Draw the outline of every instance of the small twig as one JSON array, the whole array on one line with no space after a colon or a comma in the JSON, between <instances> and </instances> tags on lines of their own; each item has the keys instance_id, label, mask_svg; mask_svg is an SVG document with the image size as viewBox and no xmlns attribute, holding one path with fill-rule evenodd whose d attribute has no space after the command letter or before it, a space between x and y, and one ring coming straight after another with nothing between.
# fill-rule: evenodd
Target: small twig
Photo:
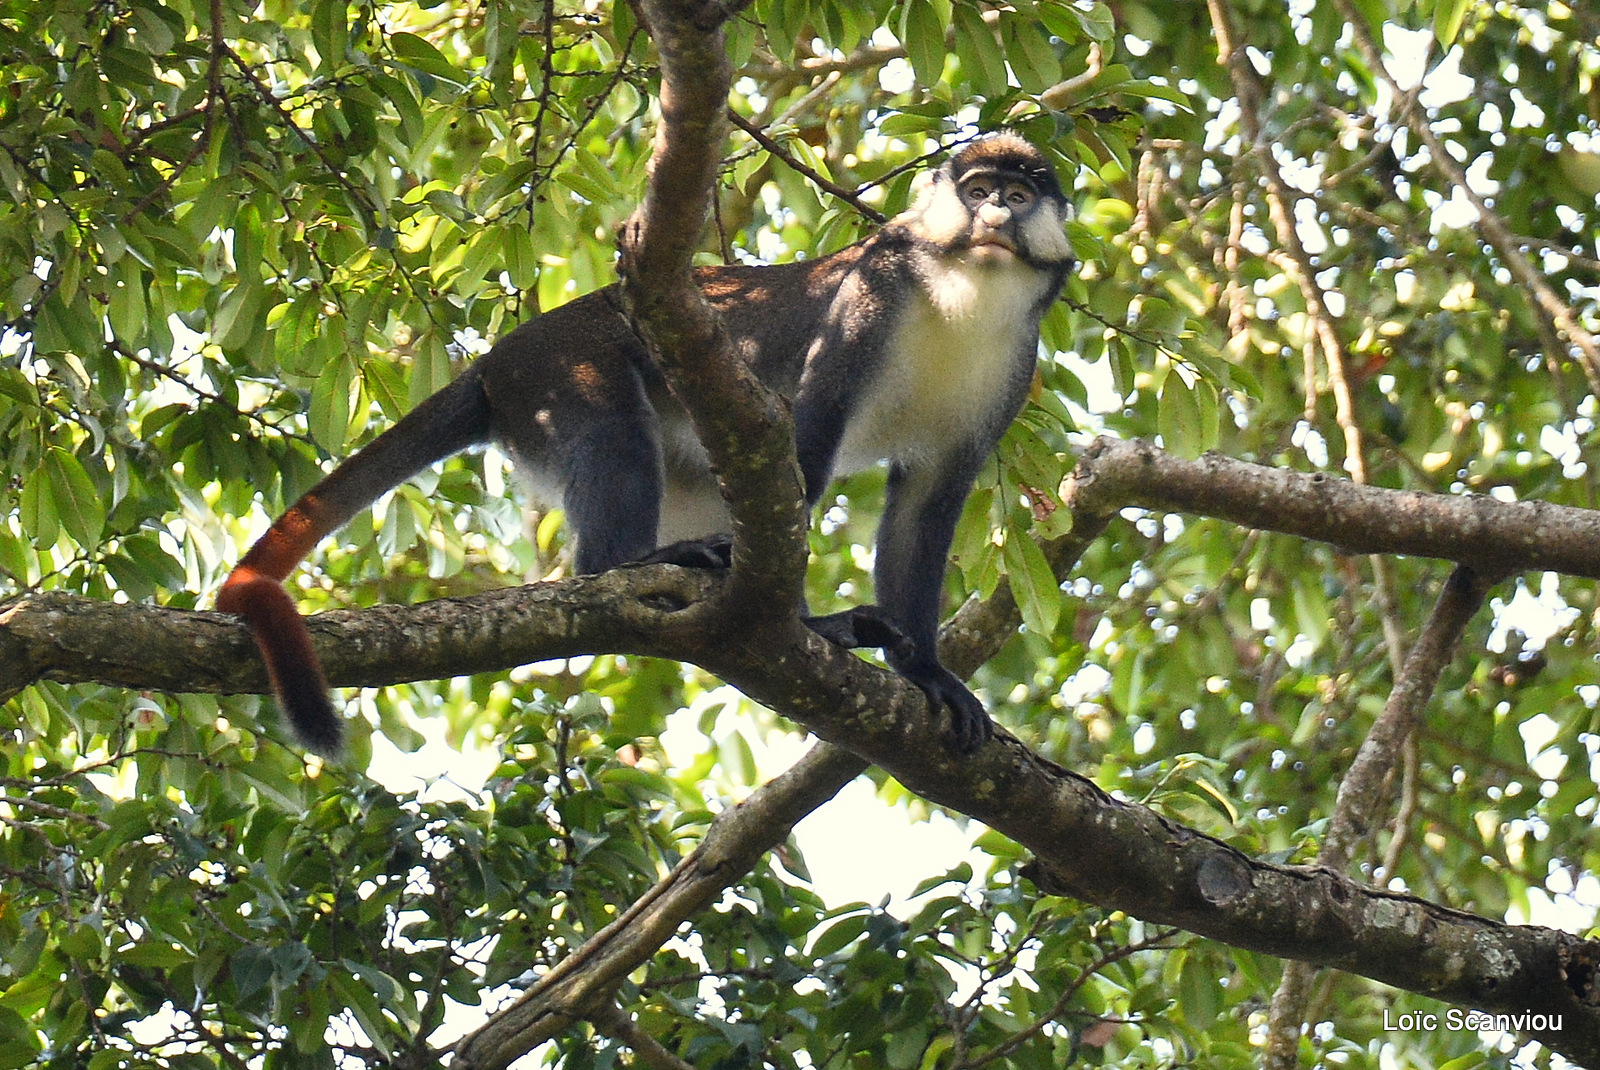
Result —
<instances>
[{"instance_id":1,"label":"small twig","mask_svg":"<svg viewBox=\"0 0 1600 1070\"><path fill-rule=\"evenodd\" d=\"M589 1018L597 1029L629 1047L642 1062L653 1070L695 1070L694 1066L680 1058L644 1030L614 1002L607 1002Z\"/></svg>"},{"instance_id":2,"label":"small twig","mask_svg":"<svg viewBox=\"0 0 1600 1070\"><path fill-rule=\"evenodd\" d=\"M1382 862L1379 876L1385 885L1394 874L1405 847L1409 842L1411 827L1419 802L1419 783L1420 749L1417 732L1413 731L1407 735L1404 745L1400 803L1392 824L1393 832Z\"/></svg>"},{"instance_id":3,"label":"small twig","mask_svg":"<svg viewBox=\"0 0 1600 1070\"><path fill-rule=\"evenodd\" d=\"M876 223L883 223L887 217L861 200L859 191L848 189L834 182L797 158L763 130L730 108L727 113L731 122L775 157L825 191L848 203L864 216Z\"/></svg>"},{"instance_id":4,"label":"small twig","mask_svg":"<svg viewBox=\"0 0 1600 1070\"><path fill-rule=\"evenodd\" d=\"M1137 953L1163 945L1179 932L1178 928L1164 928L1146 939L1117 947L1103 953L1087 966L1062 993L1049 1010L1039 1016L1030 1024L984 1055L967 1061L964 1067L977 1068L1008 1056L1064 1014L1067 1007L1087 981L1104 969Z\"/></svg>"}]
</instances>

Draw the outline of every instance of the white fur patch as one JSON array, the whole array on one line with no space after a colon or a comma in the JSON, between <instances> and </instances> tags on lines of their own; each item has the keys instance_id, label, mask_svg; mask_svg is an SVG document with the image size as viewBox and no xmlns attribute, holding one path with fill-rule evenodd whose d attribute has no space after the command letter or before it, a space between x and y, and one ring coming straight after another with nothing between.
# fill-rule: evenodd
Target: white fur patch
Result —
<instances>
[{"instance_id":1,"label":"white fur patch","mask_svg":"<svg viewBox=\"0 0 1600 1070\"><path fill-rule=\"evenodd\" d=\"M940 245L949 245L969 233L971 216L953 184L930 177L918 190L915 201L902 218L920 236Z\"/></svg>"},{"instance_id":2,"label":"white fur patch","mask_svg":"<svg viewBox=\"0 0 1600 1070\"><path fill-rule=\"evenodd\" d=\"M1041 200L1032 214L1021 226L1021 237L1027 250L1035 259L1045 262L1058 263L1072 258L1072 249L1064 231L1064 223L1055 203L1049 200Z\"/></svg>"},{"instance_id":3,"label":"white fur patch","mask_svg":"<svg viewBox=\"0 0 1600 1070\"><path fill-rule=\"evenodd\" d=\"M1049 283L1040 273L1013 256L982 251L982 255L945 260L924 291L908 302L873 390L854 415L839 449L837 471L856 471L886 458L910 462L937 456L972 433L993 414L1018 374L1019 357L1033 334L1032 309Z\"/></svg>"}]
</instances>

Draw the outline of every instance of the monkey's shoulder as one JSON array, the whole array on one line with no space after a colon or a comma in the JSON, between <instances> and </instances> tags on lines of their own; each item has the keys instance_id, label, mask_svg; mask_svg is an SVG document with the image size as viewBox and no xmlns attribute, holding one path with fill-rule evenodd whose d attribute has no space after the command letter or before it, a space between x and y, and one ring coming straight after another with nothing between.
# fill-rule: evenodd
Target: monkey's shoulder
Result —
<instances>
[{"instance_id":1,"label":"monkey's shoulder","mask_svg":"<svg viewBox=\"0 0 1600 1070\"><path fill-rule=\"evenodd\" d=\"M843 282L864 263L870 263L883 243L876 234L827 256L770 264L739 264L703 266L695 270L695 280L712 305L723 315L750 307L758 308L777 302L792 304L828 296L838 291Z\"/></svg>"}]
</instances>

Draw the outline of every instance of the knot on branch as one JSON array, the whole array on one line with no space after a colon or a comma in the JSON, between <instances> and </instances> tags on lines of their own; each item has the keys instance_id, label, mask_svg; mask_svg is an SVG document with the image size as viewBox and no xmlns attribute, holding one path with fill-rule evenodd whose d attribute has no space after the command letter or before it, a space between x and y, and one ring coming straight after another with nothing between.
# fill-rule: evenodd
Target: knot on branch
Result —
<instances>
[{"instance_id":1,"label":"knot on branch","mask_svg":"<svg viewBox=\"0 0 1600 1070\"><path fill-rule=\"evenodd\" d=\"M1225 906L1238 899L1253 889L1252 871L1244 861L1227 852L1218 851L1210 854L1203 860L1196 874L1196 887L1201 897L1214 906Z\"/></svg>"},{"instance_id":2,"label":"knot on branch","mask_svg":"<svg viewBox=\"0 0 1600 1070\"><path fill-rule=\"evenodd\" d=\"M1558 954L1564 982L1578 1000L1589 1007L1600 1007L1600 944L1592 940L1579 940L1564 933Z\"/></svg>"}]
</instances>

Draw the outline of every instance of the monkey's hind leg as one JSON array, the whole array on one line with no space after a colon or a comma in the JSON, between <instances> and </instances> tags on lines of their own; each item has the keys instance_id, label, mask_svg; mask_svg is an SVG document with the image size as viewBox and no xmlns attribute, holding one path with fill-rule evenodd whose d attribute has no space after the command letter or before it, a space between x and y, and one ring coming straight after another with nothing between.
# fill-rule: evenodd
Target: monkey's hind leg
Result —
<instances>
[{"instance_id":1,"label":"monkey's hind leg","mask_svg":"<svg viewBox=\"0 0 1600 1070\"><path fill-rule=\"evenodd\" d=\"M656 548L663 487L659 444L648 421L619 416L596 424L569 445L563 458L564 480L563 504L569 527L576 537L575 569L578 574L594 574L643 558Z\"/></svg>"},{"instance_id":2,"label":"monkey's hind leg","mask_svg":"<svg viewBox=\"0 0 1600 1070\"><path fill-rule=\"evenodd\" d=\"M674 564L682 567L712 569L726 569L731 567L732 536L726 532L698 538L681 540L660 548L638 559L637 564Z\"/></svg>"}]
</instances>

